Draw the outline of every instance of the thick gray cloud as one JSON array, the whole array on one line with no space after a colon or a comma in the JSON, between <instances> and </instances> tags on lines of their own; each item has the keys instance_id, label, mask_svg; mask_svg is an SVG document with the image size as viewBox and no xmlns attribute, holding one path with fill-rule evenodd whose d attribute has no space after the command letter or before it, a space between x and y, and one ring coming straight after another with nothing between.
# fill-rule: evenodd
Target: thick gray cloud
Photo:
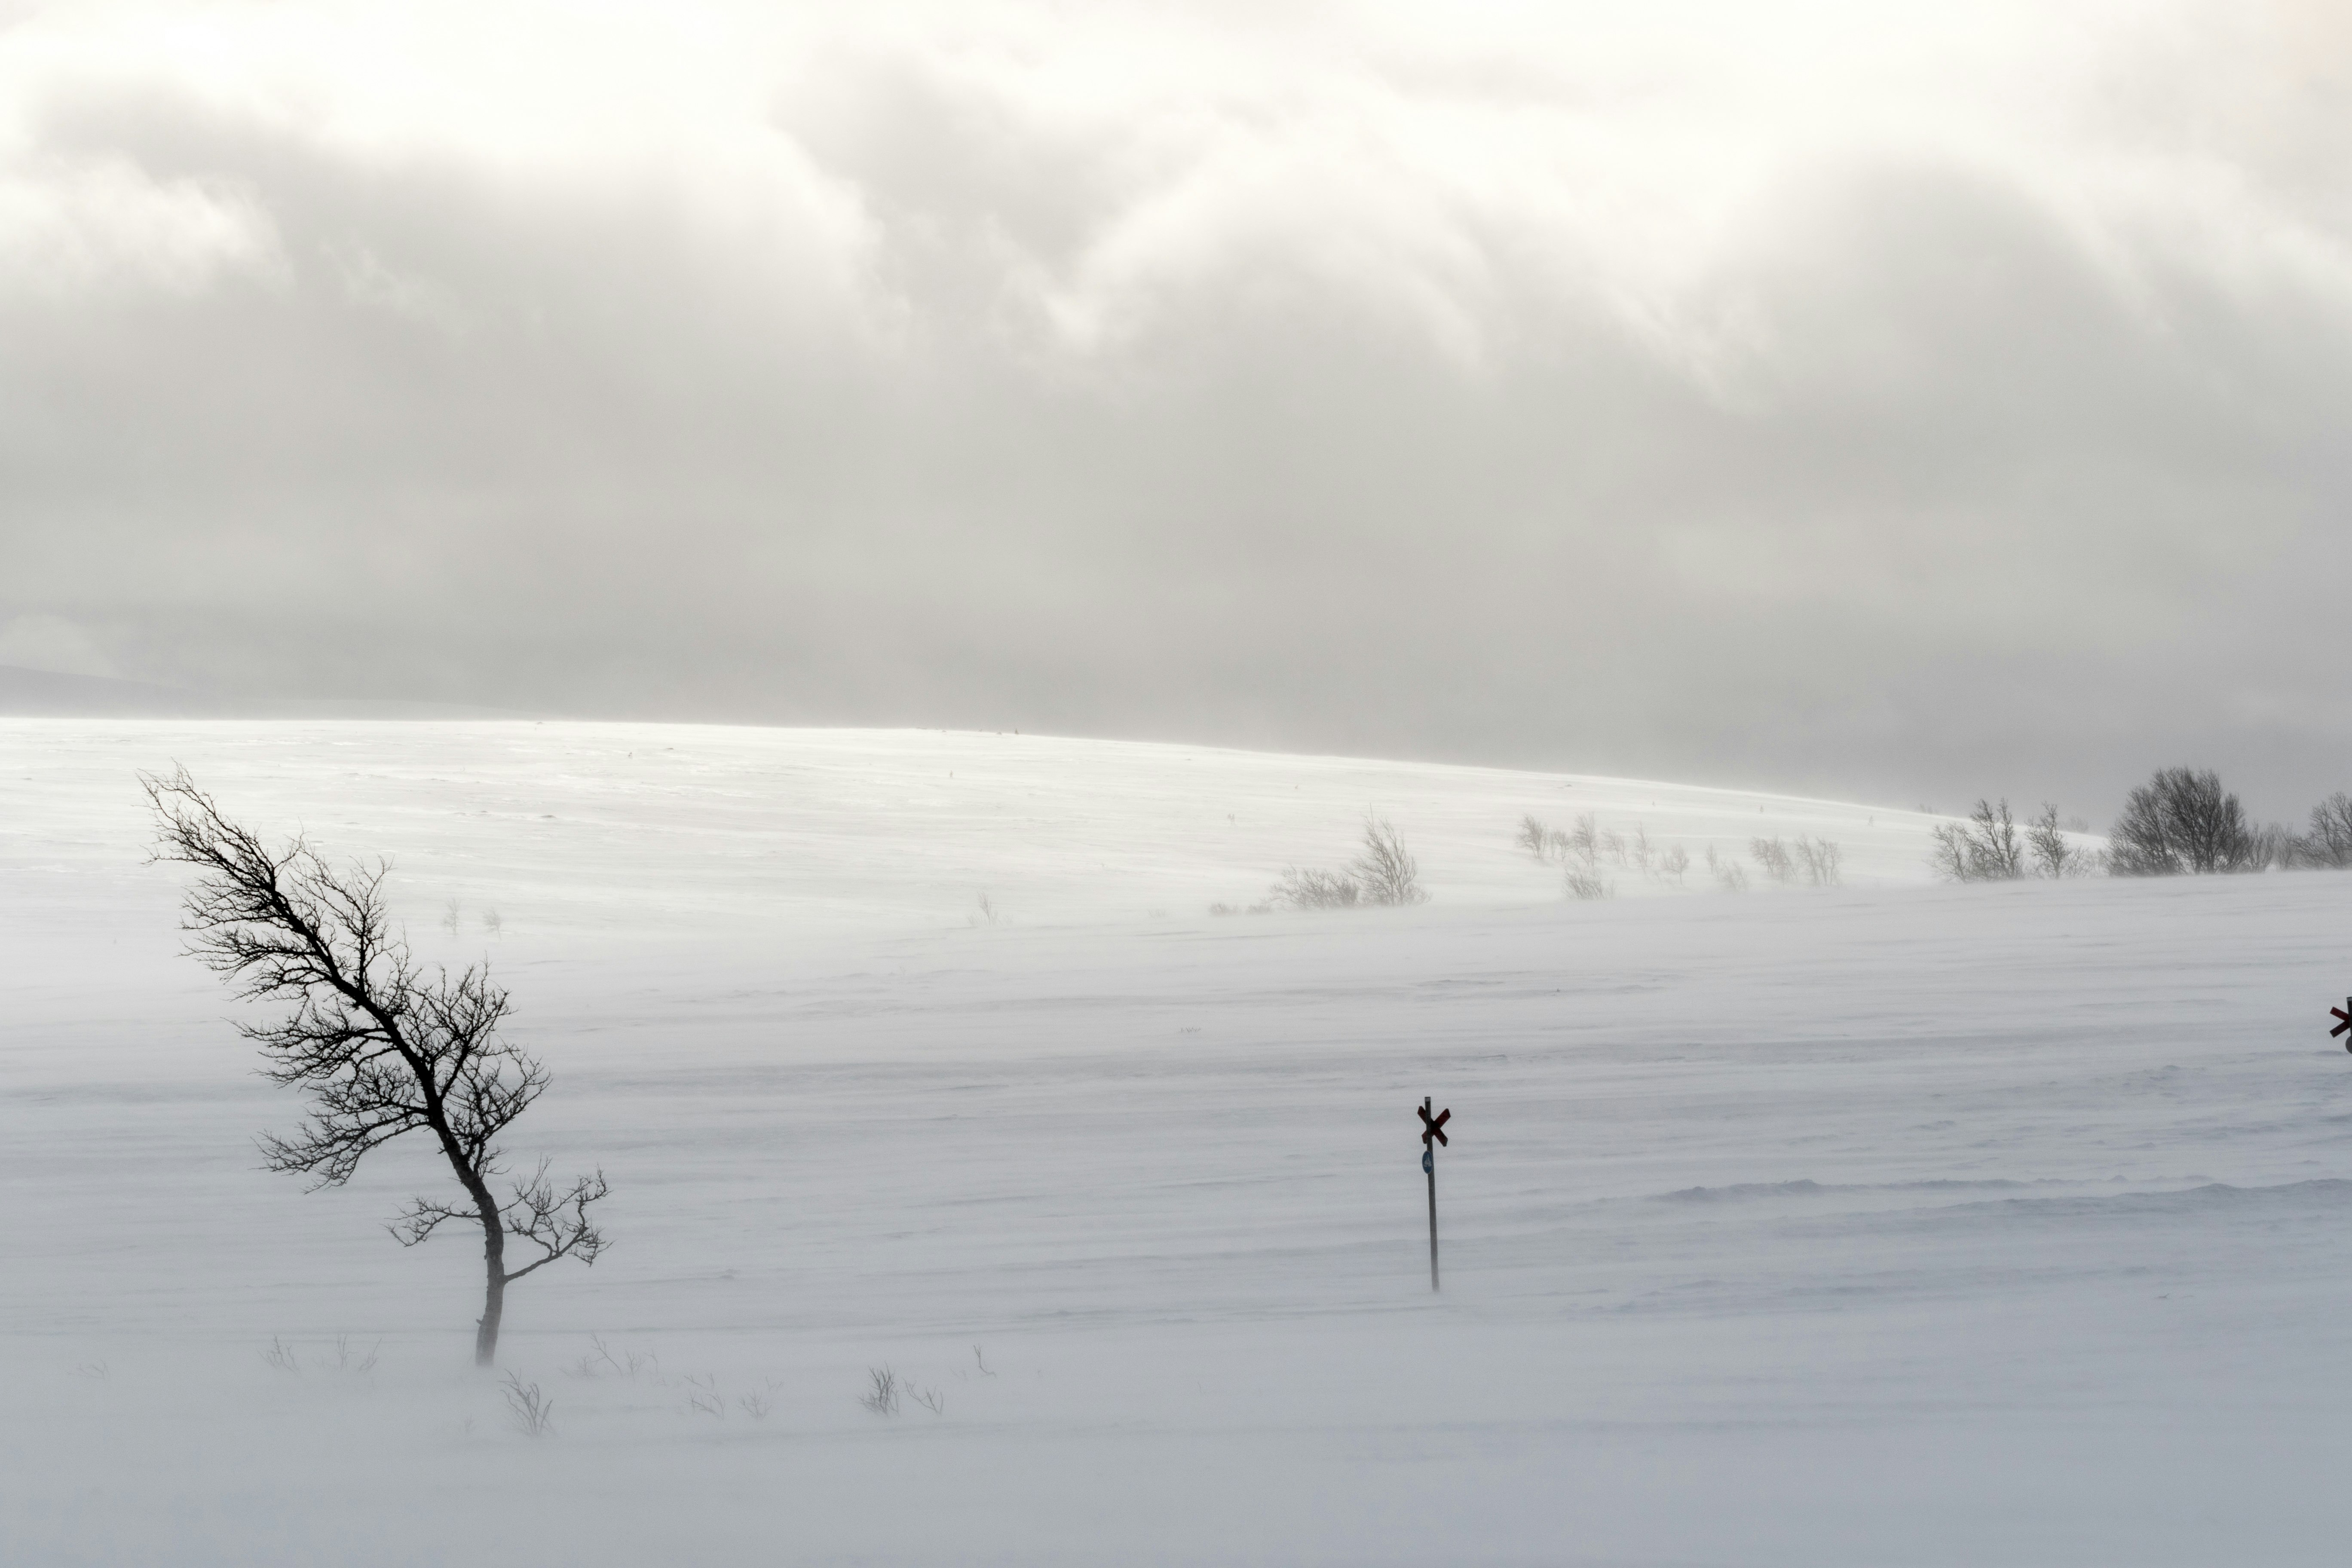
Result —
<instances>
[{"instance_id":1,"label":"thick gray cloud","mask_svg":"<svg viewBox=\"0 0 2352 1568\"><path fill-rule=\"evenodd\" d=\"M1787 785L1949 807L1982 790L2104 814L2126 782L2173 761L2221 765L2273 814L2352 782L2340 587L2352 565L2352 268L2346 35L2318 8L1864 8L1688 6L1613 23L1607 8L903 8L845 26L772 14L415 6L31 11L0 34L0 661L280 695L425 699L593 714L1004 727L1436 756Z\"/></svg>"}]
</instances>

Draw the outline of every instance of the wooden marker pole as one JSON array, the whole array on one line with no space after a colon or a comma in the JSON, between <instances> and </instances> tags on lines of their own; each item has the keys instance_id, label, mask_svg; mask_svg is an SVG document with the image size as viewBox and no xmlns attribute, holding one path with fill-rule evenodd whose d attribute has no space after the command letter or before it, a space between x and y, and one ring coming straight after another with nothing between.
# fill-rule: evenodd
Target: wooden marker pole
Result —
<instances>
[{"instance_id":1,"label":"wooden marker pole","mask_svg":"<svg viewBox=\"0 0 2352 1568\"><path fill-rule=\"evenodd\" d=\"M1417 1111L1425 1128L1422 1135L1424 1150L1422 1163L1427 1182L1430 1241L1430 1268L1433 1293L1440 1290L1439 1253L1434 1175L1434 1148L1449 1142L1442 1127L1451 1117L1450 1108L1432 1115L1430 1097L1425 1097Z\"/></svg>"}]
</instances>

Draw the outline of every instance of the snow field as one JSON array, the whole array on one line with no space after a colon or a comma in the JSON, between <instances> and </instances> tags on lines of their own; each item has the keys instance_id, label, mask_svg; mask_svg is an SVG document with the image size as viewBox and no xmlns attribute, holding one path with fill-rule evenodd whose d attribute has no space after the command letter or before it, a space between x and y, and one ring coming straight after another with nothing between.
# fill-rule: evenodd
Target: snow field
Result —
<instances>
[{"instance_id":1,"label":"snow field","mask_svg":"<svg viewBox=\"0 0 2352 1568\"><path fill-rule=\"evenodd\" d=\"M0 1155L7 1178L0 1349L16 1416L0 1426L0 1561L116 1563L2318 1563L2340 1556L2351 1185L2352 1069L2319 1025L2342 993L2350 880L2317 874L2166 884L1897 886L1922 819L1791 802L1848 848L1848 889L1570 903L1507 835L1559 781L1496 773L994 738L428 726L57 724L0 730L0 908L9 1002L0 1037ZM419 946L493 957L557 1083L515 1143L613 1176L610 1257L516 1287L504 1362L557 1400L555 1436L525 1438L466 1359L478 1261L457 1241L404 1253L376 1227L431 1170L421 1150L387 1150L347 1189L315 1195L256 1169L250 1134L293 1119L226 1024L238 1006L174 947L172 874L135 865L143 832L128 773L174 756L257 824L305 819L330 850L393 850ZM1287 858L1339 863L1367 805L1399 823L1437 898L1417 910L1208 918ZM1424 1092L1455 1111L1439 1169L1448 1289L1428 1295L1414 1105ZM598 763L646 737L702 747L688 781ZM871 1366L888 1365L941 1400L882 1418L858 1408ZM1724 837L1772 802L1654 787ZM429 924L448 897L502 910L502 935ZM923 795L945 751L986 793ZM336 1370L336 1340L381 1350L372 1372ZM1005 921L971 924L975 883L996 892ZM1654 787L1576 781L1601 800ZM280 1335L302 1370L265 1364Z\"/></svg>"}]
</instances>

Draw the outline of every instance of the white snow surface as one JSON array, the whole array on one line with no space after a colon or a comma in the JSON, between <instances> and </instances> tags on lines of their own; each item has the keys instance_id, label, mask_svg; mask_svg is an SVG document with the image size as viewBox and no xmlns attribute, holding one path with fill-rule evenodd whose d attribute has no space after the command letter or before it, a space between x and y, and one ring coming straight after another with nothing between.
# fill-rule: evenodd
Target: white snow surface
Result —
<instances>
[{"instance_id":1,"label":"white snow surface","mask_svg":"<svg viewBox=\"0 0 2352 1568\"><path fill-rule=\"evenodd\" d=\"M1935 886L1923 815L1664 784L1028 736L596 725L55 721L0 721L1 1559L7 1564L1270 1563L2313 1563L2342 1561L2352 1510L2339 1480L2352 1389L2352 1062L2325 1037L2326 1009L2351 988L2352 879L2333 875ZM516 1156L610 1175L608 1256L534 1274L510 1294L502 1366L555 1400L552 1436L525 1436L469 1354L479 1255L455 1237L404 1252L380 1223L443 1178L425 1148L386 1149L341 1190L261 1173L251 1138L299 1114L230 1026L251 1013L178 950L178 869L141 864L150 827L133 774L179 763L252 826L396 863L393 895L427 957L493 963L555 1085L509 1140ZM1577 903L1511 837L1525 813L1563 828L1589 811L1602 829L1741 857L1753 836L1811 834L1844 847L1845 886L1720 892L1697 864L1679 889L1611 863L1617 899ZM1396 824L1433 896L1418 909L1209 915L1260 900L1285 864L1341 866L1369 810ZM1454 1112L1438 1164L1445 1290L1430 1294L1416 1103L1426 1093ZM857 1401L884 1365L937 1402L873 1415Z\"/></svg>"}]
</instances>

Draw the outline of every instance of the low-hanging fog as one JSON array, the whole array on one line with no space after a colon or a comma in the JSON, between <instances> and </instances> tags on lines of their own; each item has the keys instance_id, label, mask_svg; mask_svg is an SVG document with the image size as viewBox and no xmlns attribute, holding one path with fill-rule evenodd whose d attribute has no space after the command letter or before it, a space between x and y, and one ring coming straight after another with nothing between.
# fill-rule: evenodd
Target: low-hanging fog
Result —
<instances>
[{"instance_id":1,"label":"low-hanging fog","mask_svg":"<svg viewBox=\"0 0 2352 1568\"><path fill-rule=\"evenodd\" d=\"M2352 30L2322 5L611 7L403 5L10 6L0 53L0 663L278 696L404 697L580 715L1005 728L1515 763L1805 789L1948 809L2000 792L2101 816L2153 766L2213 765L2270 816L2343 786L2352 403Z\"/></svg>"}]
</instances>

